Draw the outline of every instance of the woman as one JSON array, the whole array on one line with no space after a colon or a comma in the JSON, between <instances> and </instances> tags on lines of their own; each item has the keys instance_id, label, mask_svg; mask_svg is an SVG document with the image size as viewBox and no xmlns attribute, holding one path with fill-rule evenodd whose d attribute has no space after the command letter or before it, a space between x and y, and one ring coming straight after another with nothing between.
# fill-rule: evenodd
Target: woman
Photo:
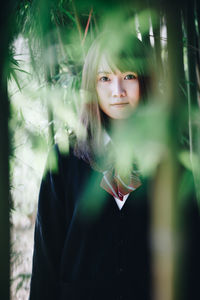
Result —
<instances>
[{"instance_id":1,"label":"woman","mask_svg":"<svg viewBox=\"0 0 200 300\"><path fill-rule=\"evenodd\" d=\"M49 299L90 300L115 299L151 299L150 284L149 226L148 181L140 176L133 158L131 149L129 158L123 157L124 163L119 163L120 159L118 149L122 149L119 140L127 147L131 141L127 142L126 134L134 130L129 126L137 106L146 100L149 86L146 56L142 43L134 36L124 33L120 40L105 32L94 42L89 51L84 64L82 79L82 106L80 111L81 133L76 133L77 138L70 149L68 155L61 155L58 146L53 150L56 154L58 164L56 172L50 168L44 177L41 185L35 231L35 240L31 286L30 300Z\"/></svg>"}]
</instances>

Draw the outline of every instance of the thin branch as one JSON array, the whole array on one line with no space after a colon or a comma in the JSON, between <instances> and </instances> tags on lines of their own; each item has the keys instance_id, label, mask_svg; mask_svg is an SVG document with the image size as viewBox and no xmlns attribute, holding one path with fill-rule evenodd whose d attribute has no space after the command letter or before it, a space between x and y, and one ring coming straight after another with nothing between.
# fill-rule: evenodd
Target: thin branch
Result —
<instances>
[{"instance_id":1,"label":"thin branch","mask_svg":"<svg viewBox=\"0 0 200 300\"><path fill-rule=\"evenodd\" d=\"M91 8L88 19L87 24L85 30L84 36L82 42L82 46L84 44L88 31L89 25L91 20L91 16L93 11L93 8Z\"/></svg>"}]
</instances>

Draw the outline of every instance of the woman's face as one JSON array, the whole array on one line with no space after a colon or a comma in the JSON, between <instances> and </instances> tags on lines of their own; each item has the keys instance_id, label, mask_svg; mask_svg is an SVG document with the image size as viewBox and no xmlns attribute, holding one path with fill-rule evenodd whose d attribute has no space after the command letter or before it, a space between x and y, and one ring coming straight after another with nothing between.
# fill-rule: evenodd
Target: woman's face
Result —
<instances>
[{"instance_id":1,"label":"woman's face","mask_svg":"<svg viewBox=\"0 0 200 300\"><path fill-rule=\"evenodd\" d=\"M102 111L108 116L113 119L123 119L128 117L132 112L138 104L140 96L139 83L138 77L136 73L131 71L122 72L116 68L113 72L107 62L104 56L101 60L98 68L97 77L96 89L98 97L99 105Z\"/></svg>"}]
</instances>

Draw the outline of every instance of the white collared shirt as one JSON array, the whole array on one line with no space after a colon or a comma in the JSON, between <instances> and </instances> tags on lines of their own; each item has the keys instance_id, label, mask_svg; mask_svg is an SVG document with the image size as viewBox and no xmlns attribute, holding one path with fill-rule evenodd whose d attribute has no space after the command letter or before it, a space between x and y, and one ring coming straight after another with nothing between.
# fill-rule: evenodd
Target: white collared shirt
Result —
<instances>
[{"instance_id":1,"label":"white collared shirt","mask_svg":"<svg viewBox=\"0 0 200 300\"><path fill-rule=\"evenodd\" d=\"M123 195L123 200L122 201L115 197L114 198L117 204L119 209L121 210L121 209L125 203L125 202L127 199L130 193L128 194L124 196Z\"/></svg>"}]
</instances>

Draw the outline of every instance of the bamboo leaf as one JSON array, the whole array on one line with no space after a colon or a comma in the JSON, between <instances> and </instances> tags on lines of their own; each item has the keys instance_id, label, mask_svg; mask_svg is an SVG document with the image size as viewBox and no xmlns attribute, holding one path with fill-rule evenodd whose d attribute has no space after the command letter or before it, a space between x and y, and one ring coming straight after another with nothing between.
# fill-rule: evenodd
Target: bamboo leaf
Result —
<instances>
[{"instance_id":1,"label":"bamboo leaf","mask_svg":"<svg viewBox=\"0 0 200 300\"><path fill-rule=\"evenodd\" d=\"M11 72L11 76L12 76L14 80L17 85L18 88L21 92L21 87L18 80L16 73L14 69L12 69Z\"/></svg>"},{"instance_id":2,"label":"bamboo leaf","mask_svg":"<svg viewBox=\"0 0 200 300\"><path fill-rule=\"evenodd\" d=\"M16 68L11 68L14 70L24 73L28 75L32 75L30 73L22 69Z\"/></svg>"},{"instance_id":3,"label":"bamboo leaf","mask_svg":"<svg viewBox=\"0 0 200 300\"><path fill-rule=\"evenodd\" d=\"M61 8L61 12L62 12L67 16L75 23L76 23L76 21L74 17L67 11L65 9Z\"/></svg>"}]
</instances>

